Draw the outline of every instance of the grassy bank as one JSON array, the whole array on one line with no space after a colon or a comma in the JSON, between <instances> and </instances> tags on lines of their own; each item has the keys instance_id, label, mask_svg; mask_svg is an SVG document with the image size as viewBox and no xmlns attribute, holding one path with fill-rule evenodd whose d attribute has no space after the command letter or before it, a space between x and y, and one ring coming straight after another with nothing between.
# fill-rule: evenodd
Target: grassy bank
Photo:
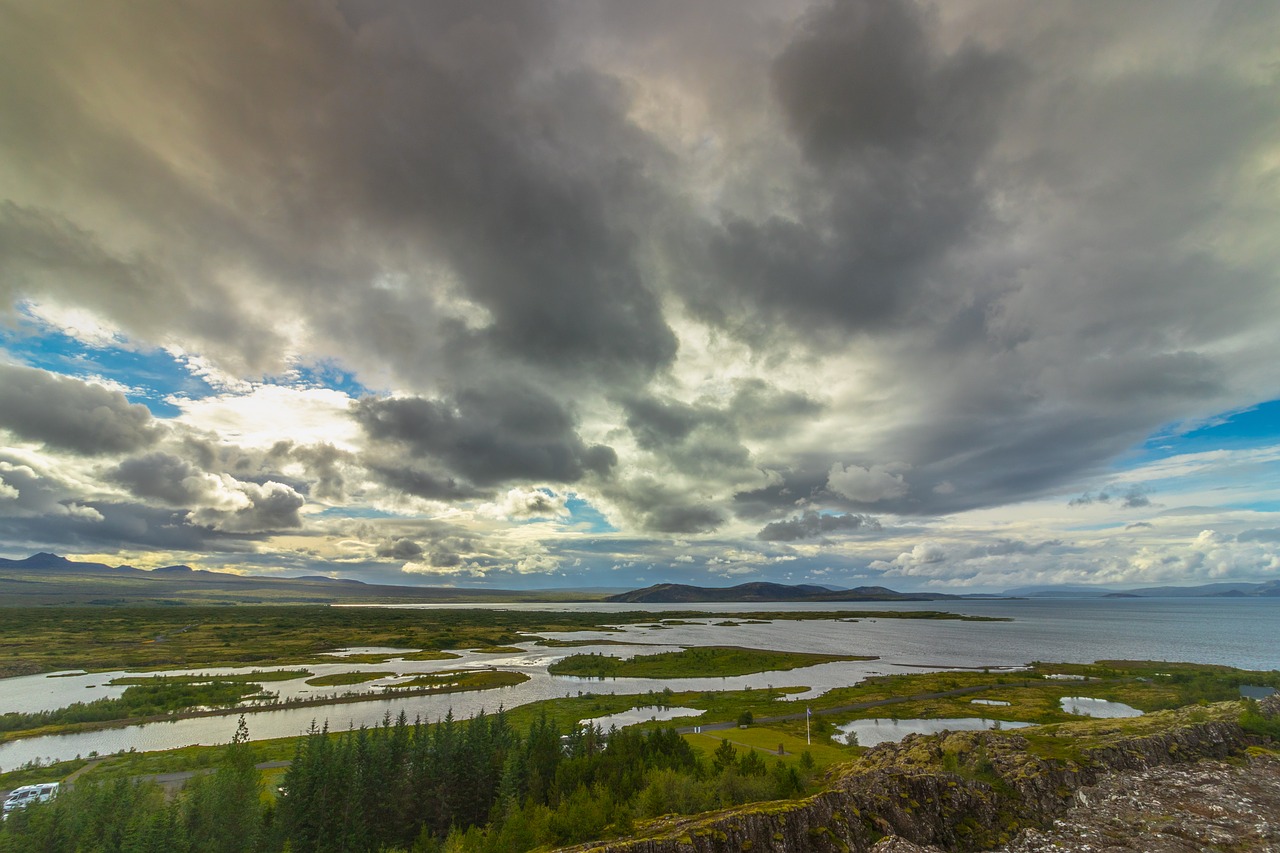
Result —
<instances>
[{"instance_id":1,"label":"grassy bank","mask_svg":"<svg viewBox=\"0 0 1280 853\"><path fill-rule=\"evenodd\" d=\"M679 651L637 656L627 659L597 654L577 654L548 666L550 674L586 677L636 677L653 678L726 677L773 671L783 671L838 661L871 660L875 657L787 652L724 646L700 646Z\"/></svg>"}]
</instances>

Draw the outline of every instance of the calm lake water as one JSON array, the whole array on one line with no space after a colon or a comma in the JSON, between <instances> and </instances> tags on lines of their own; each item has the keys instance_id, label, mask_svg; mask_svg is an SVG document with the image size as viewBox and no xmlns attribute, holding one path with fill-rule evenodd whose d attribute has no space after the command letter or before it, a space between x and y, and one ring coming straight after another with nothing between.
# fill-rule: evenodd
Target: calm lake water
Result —
<instances>
[{"instance_id":1,"label":"calm lake water","mask_svg":"<svg viewBox=\"0 0 1280 853\"><path fill-rule=\"evenodd\" d=\"M386 713L435 720L451 709L457 717L578 693L645 693L651 690L715 690L793 686L810 688L791 697L800 701L872 675L931 669L1022 666L1032 661L1090 662L1102 659L1143 659L1223 664L1247 669L1280 670L1280 647L1274 642L1275 626L1280 624L1280 599L1091 599L904 603L651 605L574 604L496 605L488 609L589 611L648 610L654 612L694 609L723 615L748 611L943 610L960 614L1011 617L1011 623L886 619L787 621L724 628L713 624L722 617L665 628L625 626L623 631L547 634L563 638L624 640L638 645L553 649L523 644L519 653L463 654L459 660L370 664L325 663L306 667L316 676L353 670L387 672L386 680L342 688L311 688L301 679L263 684L284 698L355 690L374 692L416 673L489 667L526 673L531 681L511 687L479 692L372 700L359 703L251 713L246 716L252 738L300 735L313 721L335 728L377 724ZM624 657L695 645L736 645L770 649L878 656L879 660L840 663L733 678L595 680L548 675L547 665L570 654L595 651ZM0 769L9 769L37 758L47 760L132 749L141 751L228 742L235 728L235 717L212 717L70 735L19 740L0 745ZM0 712L39 710L121 693L124 688L107 686L107 681L124 673L97 673L56 677L42 675L0 680ZM212 668L185 672L223 673L249 670Z\"/></svg>"},{"instance_id":2,"label":"calm lake water","mask_svg":"<svg viewBox=\"0 0 1280 853\"><path fill-rule=\"evenodd\" d=\"M856 735L857 745L868 747L898 742L910 734L936 734L946 731L977 731L997 728L1012 729L1029 727L1031 723L1000 721L982 718L895 719L889 718L855 720L839 727L836 738L847 743L851 734Z\"/></svg>"}]
</instances>

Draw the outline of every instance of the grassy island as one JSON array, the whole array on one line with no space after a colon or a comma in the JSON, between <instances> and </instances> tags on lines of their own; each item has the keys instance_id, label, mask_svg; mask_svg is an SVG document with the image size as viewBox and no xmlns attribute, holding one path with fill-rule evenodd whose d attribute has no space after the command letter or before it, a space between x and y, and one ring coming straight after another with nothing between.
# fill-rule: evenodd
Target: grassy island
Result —
<instances>
[{"instance_id":1,"label":"grassy island","mask_svg":"<svg viewBox=\"0 0 1280 853\"><path fill-rule=\"evenodd\" d=\"M627 659L598 654L581 654L568 657L549 666L550 674L589 677L633 677L656 678L691 677L727 677L774 671L782 671L839 661L872 660L876 657L816 654L776 651L724 646L706 646L686 649L682 651L637 656Z\"/></svg>"}]
</instances>

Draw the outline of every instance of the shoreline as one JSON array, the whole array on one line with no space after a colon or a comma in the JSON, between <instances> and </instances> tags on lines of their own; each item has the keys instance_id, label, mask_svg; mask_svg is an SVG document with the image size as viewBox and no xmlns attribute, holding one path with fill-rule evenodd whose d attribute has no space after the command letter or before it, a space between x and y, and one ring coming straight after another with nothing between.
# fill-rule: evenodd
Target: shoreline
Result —
<instances>
[{"instance_id":1,"label":"shoreline","mask_svg":"<svg viewBox=\"0 0 1280 853\"><path fill-rule=\"evenodd\" d=\"M31 738L79 734L166 722L215 717L226 717L272 711L294 710L298 708L350 704L361 702L407 698L418 696L474 692L513 686L527 682L531 677L525 674L493 669L477 673L503 674L502 682L483 686L453 686L406 688L383 688L391 692L374 693L350 693L334 696L319 696L302 699L292 699L270 704L245 705L225 708L194 710L114 720L58 725L0 734L0 744Z\"/></svg>"}]
</instances>

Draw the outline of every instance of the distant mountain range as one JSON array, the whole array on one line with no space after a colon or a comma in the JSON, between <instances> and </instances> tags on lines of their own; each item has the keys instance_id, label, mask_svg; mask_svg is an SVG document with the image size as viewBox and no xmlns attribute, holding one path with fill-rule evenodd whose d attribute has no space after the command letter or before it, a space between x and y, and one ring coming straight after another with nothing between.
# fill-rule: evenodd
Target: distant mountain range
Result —
<instances>
[{"instance_id":1,"label":"distant mountain range","mask_svg":"<svg viewBox=\"0 0 1280 853\"><path fill-rule=\"evenodd\" d=\"M1080 585L1020 587L995 595L982 594L904 593L880 586L862 586L847 590L812 584L793 585L756 581L725 588L666 583L606 596L602 590L522 590L384 585L321 576L273 577L217 572L177 564L146 571L131 566L75 561L49 552L17 560L0 558L0 606L34 606L59 604L310 603L396 603L534 601L605 601L613 603L844 602L939 601L1002 598L1280 597L1280 579L1262 583L1218 583L1188 587L1167 586L1122 590Z\"/></svg>"},{"instance_id":2,"label":"distant mountain range","mask_svg":"<svg viewBox=\"0 0 1280 853\"><path fill-rule=\"evenodd\" d=\"M320 576L272 577L216 572L178 564L147 571L126 565L112 566L102 563L74 561L49 552L18 560L0 558L0 602L8 606L67 604L123 605L128 604L243 603L387 603L598 600L600 596L570 591L523 591L488 589L383 585Z\"/></svg>"},{"instance_id":3,"label":"distant mountain range","mask_svg":"<svg viewBox=\"0 0 1280 853\"><path fill-rule=\"evenodd\" d=\"M665 583L606 597L606 601L620 603L804 602L942 601L1005 598L1100 598L1161 597L1280 597L1280 580L1263 583L1219 583L1189 587L1170 586L1120 590L1085 585L1028 587L1007 590L997 595L981 594L903 593L882 586L863 586L850 589L836 589L815 585L791 585L763 582L746 583L725 588Z\"/></svg>"},{"instance_id":4,"label":"distant mountain range","mask_svg":"<svg viewBox=\"0 0 1280 853\"><path fill-rule=\"evenodd\" d=\"M1083 598L1214 597L1280 597L1280 579L1261 583L1223 582L1192 586L1160 586L1121 590L1085 585L1041 586L1024 587L1006 590L1003 595L1010 597L1035 598Z\"/></svg>"},{"instance_id":5,"label":"distant mountain range","mask_svg":"<svg viewBox=\"0 0 1280 853\"><path fill-rule=\"evenodd\" d=\"M843 590L836 590L816 585L792 585L764 582L752 582L726 588L713 588L679 584L664 583L607 597L606 601L620 603L687 603L710 602L788 602L913 601L956 600L965 597L938 593L902 593L884 587L866 586Z\"/></svg>"}]
</instances>

